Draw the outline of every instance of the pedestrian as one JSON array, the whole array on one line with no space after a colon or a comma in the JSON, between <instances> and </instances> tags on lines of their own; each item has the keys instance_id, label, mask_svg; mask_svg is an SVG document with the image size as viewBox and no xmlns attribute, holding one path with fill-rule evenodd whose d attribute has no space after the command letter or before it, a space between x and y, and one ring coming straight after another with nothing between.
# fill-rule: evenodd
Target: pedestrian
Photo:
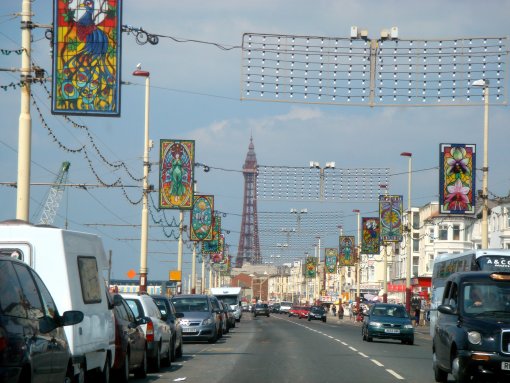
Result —
<instances>
[{"instance_id":1,"label":"pedestrian","mask_svg":"<svg viewBox=\"0 0 510 383\"><path fill-rule=\"evenodd\" d=\"M353 309L352 304L348 306L348 312L349 320L352 321L353 319Z\"/></svg>"},{"instance_id":2,"label":"pedestrian","mask_svg":"<svg viewBox=\"0 0 510 383\"><path fill-rule=\"evenodd\" d=\"M414 312L414 314L415 326L419 326L420 318L420 309L421 308L417 307Z\"/></svg>"},{"instance_id":3,"label":"pedestrian","mask_svg":"<svg viewBox=\"0 0 510 383\"><path fill-rule=\"evenodd\" d=\"M339 319L343 319L344 315L344 309L343 305L339 305L338 315Z\"/></svg>"},{"instance_id":4,"label":"pedestrian","mask_svg":"<svg viewBox=\"0 0 510 383\"><path fill-rule=\"evenodd\" d=\"M332 312L335 317L336 315L336 310L337 312L336 307L333 303L332 308Z\"/></svg>"}]
</instances>

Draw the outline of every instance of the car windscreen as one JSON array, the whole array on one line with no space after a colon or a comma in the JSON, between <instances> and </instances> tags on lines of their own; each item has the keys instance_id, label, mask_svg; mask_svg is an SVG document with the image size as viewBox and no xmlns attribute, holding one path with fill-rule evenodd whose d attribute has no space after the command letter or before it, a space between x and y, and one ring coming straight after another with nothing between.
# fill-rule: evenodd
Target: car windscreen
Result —
<instances>
[{"instance_id":1,"label":"car windscreen","mask_svg":"<svg viewBox=\"0 0 510 383\"><path fill-rule=\"evenodd\" d=\"M237 296L227 295L215 295L218 299L228 304L229 305L235 305L239 304L238 298Z\"/></svg>"},{"instance_id":2,"label":"car windscreen","mask_svg":"<svg viewBox=\"0 0 510 383\"><path fill-rule=\"evenodd\" d=\"M210 311L209 306L207 299L201 298L175 298L171 300L174 305L177 312L199 312Z\"/></svg>"}]
</instances>

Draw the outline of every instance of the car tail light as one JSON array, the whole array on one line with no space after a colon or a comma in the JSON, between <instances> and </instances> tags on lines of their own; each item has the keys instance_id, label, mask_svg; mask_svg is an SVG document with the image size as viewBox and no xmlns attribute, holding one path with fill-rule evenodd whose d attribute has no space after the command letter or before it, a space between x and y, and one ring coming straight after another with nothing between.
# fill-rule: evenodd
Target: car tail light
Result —
<instances>
[{"instance_id":1,"label":"car tail light","mask_svg":"<svg viewBox=\"0 0 510 383\"><path fill-rule=\"evenodd\" d=\"M146 340L149 342L153 342L154 340L154 325L152 321L149 321L146 326Z\"/></svg>"}]
</instances>

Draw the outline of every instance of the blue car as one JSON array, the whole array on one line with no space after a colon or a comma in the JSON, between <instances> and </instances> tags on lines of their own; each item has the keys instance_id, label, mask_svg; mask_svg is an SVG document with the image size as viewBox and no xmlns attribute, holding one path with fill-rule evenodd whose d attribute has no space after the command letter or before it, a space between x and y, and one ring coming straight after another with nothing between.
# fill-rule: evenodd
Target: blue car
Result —
<instances>
[{"instance_id":1,"label":"blue car","mask_svg":"<svg viewBox=\"0 0 510 383\"><path fill-rule=\"evenodd\" d=\"M396 304L376 303L369 309L368 313L363 314L362 335L364 341L372 342L373 338L392 339L399 340L404 344L414 345L414 327L410 317L405 310L404 306Z\"/></svg>"}]
</instances>

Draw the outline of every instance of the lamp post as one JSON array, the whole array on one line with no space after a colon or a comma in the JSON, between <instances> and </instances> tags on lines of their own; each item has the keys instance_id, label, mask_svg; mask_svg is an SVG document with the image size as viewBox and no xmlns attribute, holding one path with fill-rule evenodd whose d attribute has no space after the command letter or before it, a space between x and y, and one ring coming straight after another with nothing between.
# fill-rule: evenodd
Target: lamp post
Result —
<instances>
[{"instance_id":1,"label":"lamp post","mask_svg":"<svg viewBox=\"0 0 510 383\"><path fill-rule=\"evenodd\" d=\"M356 267L356 279L357 285L356 298L356 302L357 310L359 313L360 307L360 266L361 256L360 235L361 237L360 228L360 210L358 209L354 209L353 212L357 214L357 241L356 250L357 248L356 254L357 258Z\"/></svg>"},{"instance_id":2,"label":"lamp post","mask_svg":"<svg viewBox=\"0 0 510 383\"><path fill-rule=\"evenodd\" d=\"M334 169L335 167L335 162L326 162L326 164L324 168L320 167L319 162L315 161L311 161L309 162L310 168L314 168L319 169L320 173L320 200L322 201L324 198L324 175L325 177L324 170L327 169Z\"/></svg>"},{"instance_id":3,"label":"lamp post","mask_svg":"<svg viewBox=\"0 0 510 383\"><path fill-rule=\"evenodd\" d=\"M413 238L413 231L411 205L411 186L412 164L412 153L408 152L402 152L400 155L408 158L408 183L407 216L407 228L408 226L407 235L408 237L406 243L406 306L406 311L410 314L411 294L411 284L412 262L412 251L411 242Z\"/></svg>"},{"instance_id":4,"label":"lamp post","mask_svg":"<svg viewBox=\"0 0 510 383\"><path fill-rule=\"evenodd\" d=\"M387 296L388 290L387 292L388 284L388 276L387 247L387 242L383 242L384 256L383 265L384 269L383 274L383 303L387 303ZM381 191L382 190L384 190L384 195L388 195L388 185L386 184L380 184Z\"/></svg>"},{"instance_id":5,"label":"lamp post","mask_svg":"<svg viewBox=\"0 0 510 383\"><path fill-rule=\"evenodd\" d=\"M136 70L132 74L139 77L145 77L145 117L144 140L144 147L143 168L144 168L142 204L141 240L140 271L139 292L147 292L147 275L148 271L147 266L148 229L148 201L149 185L148 180L150 163L149 162L149 152L150 148L149 131L149 113L150 79L150 72L141 70L141 65L138 65Z\"/></svg>"},{"instance_id":6,"label":"lamp post","mask_svg":"<svg viewBox=\"0 0 510 383\"><path fill-rule=\"evenodd\" d=\"M473 82L472 85L474 86L483 88L484 106L484 132L483 136L484 142L483 169L482 167L483 174L482 185L482 195L481 197L483 201L481 230L482 240L482 249L488 249L488 169L488 148L489 110L489 80L485 79L481 79Z\"/></svg>"}]
</instances>

